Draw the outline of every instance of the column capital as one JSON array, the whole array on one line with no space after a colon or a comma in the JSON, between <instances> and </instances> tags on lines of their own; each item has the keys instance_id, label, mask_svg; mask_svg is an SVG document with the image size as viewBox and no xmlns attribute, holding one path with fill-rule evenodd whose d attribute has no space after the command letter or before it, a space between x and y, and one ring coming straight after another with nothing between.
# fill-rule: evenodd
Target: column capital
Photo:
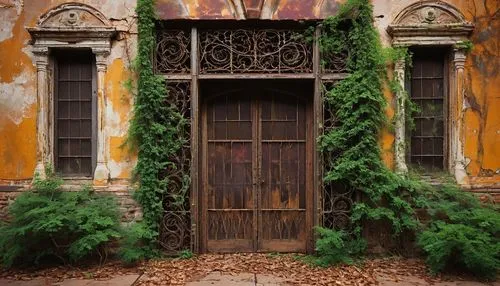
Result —
<instances>
[{"instance_id":1,"label":"column capital","mask_svg":"<svg viewBox=\"0 0 500 286\"><path fill-rule=\"evenodd\" d=\"M107 59L110 53L109 49L103 48L92 48L92 52L95 54L96 58L96 64L98 72L105 72L107 68Z\"/></svg>"},{"instance_id":2,"label":"column capital","mask_svg":"<svg viewBox=\"0 0 500 286\"><path fill-rule=\"evenodd\" d=\"M453 52L453 58L454 68L457 69L463 69L465 64L466 58L466 53L465 49L457 47L454 47Z\"/></svg>"},{"instance_id":3,"label":"column capital","mask_svg":"<svg viewBox=\"0 0 500 286\"><path fill-rule=\"evenodd\" d=\"M400 71L404 71L406 67L406 63L404 58L402 58L397 60L396 60L394 64L394 67L395 71L400 72Z\"/></svg>"},{"instance_id":4,"label":"column capital","mask_svg":"<svg viewBox=\"0 0 500 286\"><path fill-rule=\"evenodd\" d=\"M32 51L35 56L35 61L37 69L37 71L45 71L47 70L49 54L49 48L47 47L34 47Z\"/></svg>"}]
</instances>

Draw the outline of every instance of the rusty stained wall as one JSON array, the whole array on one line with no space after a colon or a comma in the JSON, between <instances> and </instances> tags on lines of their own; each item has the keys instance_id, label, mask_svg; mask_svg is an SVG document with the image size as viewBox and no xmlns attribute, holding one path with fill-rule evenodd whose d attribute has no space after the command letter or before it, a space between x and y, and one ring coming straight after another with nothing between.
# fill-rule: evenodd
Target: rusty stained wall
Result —
<instances>
[{"instance_id":1,"label":"rusty stained wall","mask_svg":"<svg viewBox=\"0 0 500 286\"><path fill-rule=\"evenodd\" d=\"M255 18L256 19L286 20L311 19L321 19L336 13L342 0L157 0L157 11L159 19L201 19L205 20L222 19L234 19L238 20Z\"/></svg>"},{"instance_id":2,"label":"rusty stained wall","mask_svg":"<svg viewBox=\"0 0 500 286\"><path fill-rule=\"evenodd\" d=\"M24 27L34 27L39 17L52 8L68 1L54 0L0 0L0 182L0 186L32 179L36 161L36 70L34 58L29 44L30 36ZM128 179L134 164L135 156L122 147L127 133L132 103L132 97L122 84L130 77L129 67L130 59L134 57L136 48L135 0L115 0L111 1L89 0L78 2L88 4L98 9L109 19L119 32L117 37L113 42L111 53L108 59L108 67L105 80L107 98L106 103L106 126L108 138L108 149L106 153L111 179Z\"/></svg>"}]
</instances>

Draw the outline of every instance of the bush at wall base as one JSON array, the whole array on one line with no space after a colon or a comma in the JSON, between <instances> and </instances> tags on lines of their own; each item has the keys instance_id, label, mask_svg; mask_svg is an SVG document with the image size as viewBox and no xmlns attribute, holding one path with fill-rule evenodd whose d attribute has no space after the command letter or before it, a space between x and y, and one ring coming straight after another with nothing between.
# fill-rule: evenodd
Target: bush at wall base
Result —
<instances>
[{"instance_id":1,"label":"bush at wall base","mask_svg":"<svg viewBox=\"0 0 500 286\"><path fill-rule=\"evenodd\" d=\"M63 191L61 187L62 181L55 176L52 171L48 170L46 179L35 179L32 189L21 194L16 199L9 207L10 222L0 226L0 262L5 268L14 265L32 265L50 261L50 262L59 261L63 263L71 263L96 254L101 258L105 257L107 244L120 237L120 217L117 204L112 196L97 194L89 187L84 187L78 191Z\"/></svg>"}]
</instances>

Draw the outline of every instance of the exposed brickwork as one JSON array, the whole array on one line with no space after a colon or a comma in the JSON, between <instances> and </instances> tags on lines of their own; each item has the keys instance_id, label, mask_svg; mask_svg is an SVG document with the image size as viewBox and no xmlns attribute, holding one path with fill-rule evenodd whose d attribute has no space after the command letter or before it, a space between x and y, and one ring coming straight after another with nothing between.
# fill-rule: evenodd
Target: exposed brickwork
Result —
<instances>
[{"instance_id":1,"label":"exposed brickwork","mask_svg":"<svg viewBox=\"0 0 500 286\"><path fill-rule=\"evenodd\" d=\"M4 221L8 220L8 207L11 202L13 202L16 196L22 192L18 191L0 191L0 221Z\"/></svg>"},{"instance_id":2,"label":"exposed brickwork","mask_svg":"<svg viewBox=\"0 0 500 286\"><path fill-rule=\"evenodd\" d=\"M478 195L481 201L486 202L494 202L495 204L499 204L500 202L500 188L475 188L469 191Z\"/></svg>"},{"instance_id":3,"label":"exposed brickwork","mask_svg":"<svg viewBox=\"0 0 500 286\"><path fill-rule=\"evenodd\" d=\"M117 200L122 217L122 222L129 222L139 220L142 218L142 211L140 207L133 198L128 186L111 186L109 187L96 189L96 192L114 194L117 198ZM8 221L8 206L15 200L16 196L27 190L27 187L13 186L5 186L0 185L0 221ZM76 185L71 184L63 186L67 191L80 189L80 187Z\"/></svg>"}]
</instances>

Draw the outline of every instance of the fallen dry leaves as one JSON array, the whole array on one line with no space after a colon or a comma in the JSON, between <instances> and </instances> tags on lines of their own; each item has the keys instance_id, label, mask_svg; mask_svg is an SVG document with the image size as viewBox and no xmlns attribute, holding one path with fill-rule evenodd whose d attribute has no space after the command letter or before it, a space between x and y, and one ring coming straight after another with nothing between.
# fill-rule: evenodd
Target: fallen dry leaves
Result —
<instances>
[{"instance_id":1,"label":"fallen dry leaves","mask_svg":"<svg viewBox=\"0 0 500 286\"><path fill-rule=\"evenodd\" d=\"M37 278L50 278L54 281L61 281L67 279L83 279L106 280L117 276L129 274L140 274L139 270L135 267L131 268L124 267L121 262L113 261L114 262L109 262L101 266L95 264L75 266L61 266L39 269L4 269L0 268L0 278L15 280L31 280Z\"/></svg>"},{"instance_id":2,"label":"fallen dry leaves","mask_svg":"<svg viewBox=\"0 0 500 286\"><path fill-rule=\"evenodd\" d=\"M191 259L172 259L152 260L135 267L127 268L119 262L109 262L102 266L81 266L77 267L63 266L45 269L5 270L0 270L0 278L4 278L16 280L29 280L37 278L49 278L53 281L60 281L71 278L104 280L121 275L130 274L143 274L139 280L133 285L153 286L160 285L183 285L187 282L198 280L215 271L229 274L252 273L271 275L281 278L289 285L380 285L377 280L400 282L409 279L418 279L428 285L442 281L441 277L430 277L423 260L398 258L370 259L366 260L363 265L355 266L342 266L323 268L315 267L305 263L293 254L283 254L277 255L248 253L246 254L204 254ZM460 277L450 277L454 280L461 280Z\"/></svg>"},{"instance_id":3,"label":"fallen dry leaves","mask_svg":"<svg viewBox=\"0 0 500 286\"><path fill-rule=\"evenodd\" d=\"M296 285L377 285L376 275L377 263L373 262L366 267L350 266L342 266L325 268L313 267L295 258L294 255L281 255L251 254L213 254L201 255L194 259L182 260L175 259L171 260L167 260L151 261L141 267L145 275L138 281L138 285L183 285L187 282L199 279L211 272L215 271L232 274L243 273L253 273L273 275L284 279L287 284Z\"/></svg>"}]
</instances>

